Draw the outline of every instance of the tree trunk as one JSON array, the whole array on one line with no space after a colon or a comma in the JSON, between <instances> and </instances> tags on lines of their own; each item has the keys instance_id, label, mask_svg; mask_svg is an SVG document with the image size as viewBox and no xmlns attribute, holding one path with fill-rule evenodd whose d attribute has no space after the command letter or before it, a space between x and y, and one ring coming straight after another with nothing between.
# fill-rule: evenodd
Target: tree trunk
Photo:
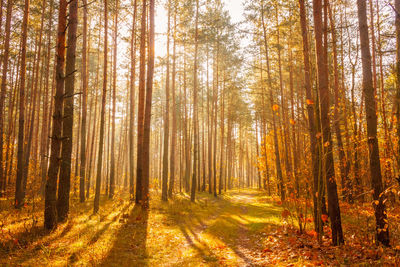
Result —
<instances>
[{"instance_id":1,"label":"tree trunk","mask_svg":"<svg viewBox=\"0 0 400 267\"><path fill-rule=\"evenodd\" d=\"M396 95L395 102L396 108L397 130L397 168L400 169L400 0L395 0L395 18L396 46L396 76L397 80L396 87Z\"/></svg>"},{"instance_id":2,"label":"tree trunk","mask_svg":"<svg viewBox=\"0 0 400 267\"><path fill-rule=\"evenodd\" d=\"M77 28L78 20L77 16L78 10L78 0L72 0L69 4L68 37L66 59L65 80L64 105L62 131L63 141L62 139L62 144L60 172L58 192L57 208L58 220L60 221L64 221L68 218L69 206L70 183L72 160L72 158L73 124L74 111L73 113L74 101L75 71L76 52Z\"/></svg>"},{"instance_id":3,"label":"tree trunk","mask_svg":"<svg viewBox=\"0 0 400 267\"><path fill-rule=\"evenodd\" d=\"M98 160L97 167L96 182L94 202L94 208L93 212L94 214L98 213L99 209L100 198L101 180L102 175L103 153L104 138L105 118L105 109L107 93L107 82L108 48L108 5L107 0L104 0L104 52L103 75L103 83L102 98L102 102L100 116L100 123L99 144L99 148L97 162Z\"/></svg>"},{"instance_id":4,"label":"tree trunk","mask_svg":"<svg viewBox=\"0 0 400 267\"><path fill-rule=\"evenodd\" d=\"M195 27L195 50L194 59L193 94L193 146L193 172L192 176L191 195L191 201L193 202L195 201L196 185L197 164L198 144L198 138L197 129L198 125L197 100L197 82L198 60L198 38L199 32L198 28L199 18L199 0L196 0L196 4Z\"/></svg>"},{"instance_id":5,"label":"tree trunk","mask_svg":"<svg viewBox=\"0 0 400 267\"><path fill-rule=\"evenodd\" d=\"M313 100L312 91L311 75L310 62L309 43L308 36L308 29L305 4L305 0L299 0L300 8L300 18L302 35L303 45L304 70L305 82L306 99L308 119L308 123L310 139L310 146L312 163L313 187L314 220L315 229L318 233L322 234L322 226L320 223L319 217L317 216L317 212L318 204L317 199L316 192L318 192L319 170L319 157L317 154L317 143L318 141L316 135L317 133L315 123L315 101Z\"/></svg>"},{"instance_id":6,"label":"tree trunk","mask_svg":"<svg viewBox=\"0 0 400 267\"><path fill-rule=\"evenodd\" d=\"M134 200L134 123L135 115L134 117L135 107L135 88L136 66L136 27L137 5L137 0L134 0L134 9L132 22L131 43L131 58L130 81L130 109L129 114L130 112L129 123L129 188L130 200Z\"/></svg>"},{"instance_id":7,"label":"tree trunk","mask_svg":"<svg viewBox=\"0 0 400 267\"><path fill-rule=\"evenodd\" d=\"M369 43L369 38L367 18L366 5L365 1L361 0L357 0L358 16L360 36L361 53L363 76L363 88L366 114L369 155L371 182L373 193L376 223L377 240L385 246L389 246L389 233L385 203L385 197L383 193L383 188L381 172L377 134L377 115L376 106L375 89L373 86L373 80L371 66L371 57Z\"/></svg>"},{"instance_id":8,"label":"tree trunk","mask_svg":"<svg viewBox=\"0 0 400 267\"><path fill-rule=\"evenodd\" d=\"M150 137L150 133L151 129L150 127L151 119L152 97L153 84L155 53L154 55L155 43L155 26L154 22L155 10L155 0L150 0L149 7L149 23L148 54L147 71L146 98L146 102L144 122L143 149L143 179L142 183L143 203L144 209L149 207L149 159Z\"/></svg>"},{"instance_id":9,"label":"tree trunk","mask_svg":"<svg viewBox=\"0 0 400 267\"><path fill-rule=\"evenodd\" d=\"M18 133L17 166L16 183L15 200L14 204L16 208L21 208L24 203L24 197L25 193L23 187L23 174L25 169L24 154L24 144L25 114L25 91L26 69L26 58L27 36L27 31L29 20L29 8L30 2L29 0L25 0L24 12L22 26L21 54L20 75L19 117Z\"/></svg>"},{"instance_id":10,"label":"tree trunk","mask_svg":"<svg viewBox=\"0 0 400 267\"><path fill-rule=\"evenodd\" d=\"M346 165L347 161L343 146L342 135L340 128L341 115L339 109L340 111L340 104L342 102L344 106L346 104L342 101L340 101L339 97L341 89L343 90L345 88L339 88L340 85L339 80L339 74L337 58L337 43L335 22L334 22L331 8L328 1L329 18L331 27L332 42L334 70L334 100L335 104L334 113L334 123L333 123L336 135L338 149L339 155L339 161L341 181L344 195L346 199L348 191L346 187L348 183L348 177Z\"/></svg>"},{"instance_id":11,"label":"tree trunk","mask_svg":"<svg viewBox=\"0 0 400 267\"><path fill-rule=\"evenodd\" d=\"M57 35L57 47L56 70L56 88L54 100L53 122L52 129L51 147L50 164L48 170L48 175L45 190L44 227L49 230L54 229L57 225L56 192L57 194L57 181L60 162L60 154L62 138L63 107L64 97L64 74L65 52L66 45L65 41L66 37L65 30L66 28L67 0L61 0L60 3L59 10Z\"/></svg>"},{"instance_id":12,"label":"tree trunk","mask_svg":"<svg viewBox=\"0 0 400 267\"><path fill-rule=\"evenodd\" d=\"M112 108L112 121L111 144L111 152L110 150L111 156L110 177L110 181L109 198L113 198L115 190L115 128L116 106L116 91L117 69L117 50L118 20L118 13L119 11L118 0L116 0L115 3L114 32L113 40L114 44L114 49L113 72L113 76L112 97L113 101Z\"/></svg>"},{"instance_id":13,"label":"tree trunk","mask_svg":"<svg viewBox=\"0 0 400 267\"><path fill-rule=\"evenodd\" d=\"M322 10L322 0L313 0L314 22L317 60L318 80L318 86L320 97L320 111L325 161L325 175L327 184L328 198L328 211L331 222L332 240L333 245L338 245L344 243L342 228L341 223L341 218L336 185L332 146L332 140L330 127L329 108L329 95L328 78L327 59L326 59L323 45Z\"/></svg>"},{"instance_id":14,"label":"tree trunk","mask_svg":"<svg viewBox=\"0 0 400 267\"><path fill-rule=\"evenodd\" d=\"M4 168L3 159L3 143L4 113L3 109L5 100L7 80L8 64L9 58L10 42L11 26L11 22L12 8L15 0L7 0L6 23L4 32L5 32L4 48L3 57L3 64L1 84L0 97L0 198L5 194L6 184L6 173Z\"/></svg>"},{"instance_id":15,"label":"tree trunk","mask_svg":"<svg viewBox=\"0 0 400 267\"><path fill-rule=\"evenodd\" d=\"M173 52L172 75L172 124L171 141L170 164L170 178L168 190L168 195L171 199L174 189L175 173L175 161L177 152L176 151L177 126L176 117L176 60L176 24L177 10L175 5L174 8L174 25L173 42L174 40L173 47Z\"/></svg>"},{"instance_id":16,"label":"tree trunk","mask_svg":"<svg viewBox=\"0 0 400 267\"><path fill-rule=\"evenodd\" d=\"M141 204L143 200L143 192L142 188L143 180L143 141L144 128L145 96L146 83L145 73L146 65L145 67L146 47L146 11L147 9L146 4L147 0L143 0L142 3L141 26L140 45L140 56L139 79L139 87L138 104L138 108L137 147L137 162L136 166L137 170L136 181L136 196L135 201L137 204Z\"/></svg>"},{"instance_id":17,"label":"tree trunk","mask_svg":"<svg viewBox=\"0 0 400 267\"><path fill-rule=\"evenodd\" d=\"M87 100L88 78L88 64L87 53L88 55L87 46L88 41L87 38L87 30L88 26L87 15L88 11L87 6L87 0L83 0L83 30L82 53L82 107L81 136L80 151L80 155L79 184L80 182L79 189L80 202L83 203L85 200L85 192L86 170L86 126L87 104Z\"/></svg>"},{"instance_id":18,"label":"tree trunk","mask_svg":"<svg viewBox=\"0 0 400 267\"><path fill-rule=\"evenodd\" d=\"M166 77L165 91L166 97L165 105L164 120L164 131L163 160L162 183L162 200L167 202L168 198L168 175L169 143L169 116L170 106L169 102L170 96L169 88L170 84L170 58L169 60L170 54L170 27L171 7L171 3L169 0L168 5L168 19L167 42ZM173 155L171 152L171 156Z\"/></svg>"}]
</instances>

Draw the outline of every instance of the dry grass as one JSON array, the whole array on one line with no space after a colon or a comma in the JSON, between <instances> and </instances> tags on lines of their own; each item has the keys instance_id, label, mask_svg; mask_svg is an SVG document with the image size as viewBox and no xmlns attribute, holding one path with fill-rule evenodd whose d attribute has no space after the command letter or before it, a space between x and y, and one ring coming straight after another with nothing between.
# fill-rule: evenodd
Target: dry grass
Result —
<instances>
[{"instance_id":1,"label":"dry grass","mask_svg":"<svg viewBox=\"0 0 400 267\"><path fill-rule=\"evenodd\" d=\"M92 215L92 199L82 204L72 198L70 219L52 232L44 232L42 217L43 205L39 199L33 212L31 203L20 211L13 210L10 202L3 200L0 204L0 266L9 265L38 266L46 265L55 266L239 266L253 265L268 266L274 265L281 266L289 264L300 266L321 263L346 264L354 258L345 254L348 250L362 253L363 246L358 247L353 244L348 244L342 248L333 248L328 245L320 247L312 237L298 234L282 217L283 208L281 204L255 190L244 190L230 192L217 198L204 193L199 194L196 203L191 203L187 195L179 194L167 203L162 203L159 199L159 194L153 193L149 211L145 211L125 200L125 196L112 200L101 198L101 209L99 215ZM366 217L356 217L352 209L346 207L343 211L346 236L349 237L349 231L355 231L356 239L363 234L361 221ZM391 255L383 251L378 258L372 259L367 258L368 254L364 253L362 258L358 258L360 263L380 262ZM388 262L395 262L395 257ZM381 250L377 247L373 252Z\"/></svg>"}]
</instances>

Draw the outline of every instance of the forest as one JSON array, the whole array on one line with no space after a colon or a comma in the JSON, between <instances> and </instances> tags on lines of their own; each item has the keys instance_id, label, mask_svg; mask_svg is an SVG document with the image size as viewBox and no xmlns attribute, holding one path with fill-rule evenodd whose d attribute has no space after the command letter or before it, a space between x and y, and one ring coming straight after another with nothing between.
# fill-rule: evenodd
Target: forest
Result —
<instances>
[{"instance_id":1,"label":"forest","mask_svg":"<svg viewBox=\"0 0 400 267\"><path fill-rule=\"evenodd\" d=\"M0 266L400 266L400 0L0 0Z\"/></svg>"}]
</instances>

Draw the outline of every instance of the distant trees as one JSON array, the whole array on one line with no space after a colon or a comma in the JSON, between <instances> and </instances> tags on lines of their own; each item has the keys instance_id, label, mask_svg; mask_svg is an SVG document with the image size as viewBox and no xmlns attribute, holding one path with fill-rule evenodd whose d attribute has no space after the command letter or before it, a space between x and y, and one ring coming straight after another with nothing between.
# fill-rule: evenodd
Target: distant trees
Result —
<instances>
[{"instance_id":1,"label":"distant trees","mask_svg":"<svg viewBox=\"0 0 400 267\"><path fill-rule=\"evenodd\" d=\"M375 209L377 241L389 246L388 208L399 167L400 70L400 2L395 0L391 10L378 1L357 1L357 7L346 1L312 0L267 0L245 1L245 22L233 23L222 0L166 0L159 3L168 10L165 40L165 50L155 45L155 1L106 1L99 3L88 1L51 1L5 0L0 13L1 43L0 128L0 197L13 197L16 209L33 204L45 197L44 224L49 230L68 218L70 200L79 195L79 202L87 201L94 195L93 211L98 213L103 192L110 198L121 197L128 191L130 200L148 208L150 195L160 193L162 200L173 199L175 193L188 194L193 202L201 190L217 197L234 188L256 187L270 195L277 194L283 203L305 203L312 198L315 231L322 242L323 225L330 221L333 245L344 243L339 204L343 201L353 204L371 201ZM388 10L394 15L395 21L387 20ZM366 189L371 186L373 195Z\"/></svg>"}]
</instances>

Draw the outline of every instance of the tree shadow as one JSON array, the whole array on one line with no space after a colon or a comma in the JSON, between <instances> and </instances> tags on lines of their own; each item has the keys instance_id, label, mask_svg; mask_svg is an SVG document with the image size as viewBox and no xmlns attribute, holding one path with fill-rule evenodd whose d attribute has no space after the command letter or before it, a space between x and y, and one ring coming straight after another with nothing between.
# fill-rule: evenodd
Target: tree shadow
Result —
<instances>
[{"instance_id":1,"label":"tree shadow","mask_svg":"<svg viewBox=\"0 0 400 267\"><path fill-rule=\"evenodd\" d=\"M108 253L99 265L102 266L148 266L148 257L146 248L148 221L149 212L147 209L143 209L140 205L135 205L126 219L125 224L121 226L116 235L114 243Z\"/></svg>"}]
</instances>

